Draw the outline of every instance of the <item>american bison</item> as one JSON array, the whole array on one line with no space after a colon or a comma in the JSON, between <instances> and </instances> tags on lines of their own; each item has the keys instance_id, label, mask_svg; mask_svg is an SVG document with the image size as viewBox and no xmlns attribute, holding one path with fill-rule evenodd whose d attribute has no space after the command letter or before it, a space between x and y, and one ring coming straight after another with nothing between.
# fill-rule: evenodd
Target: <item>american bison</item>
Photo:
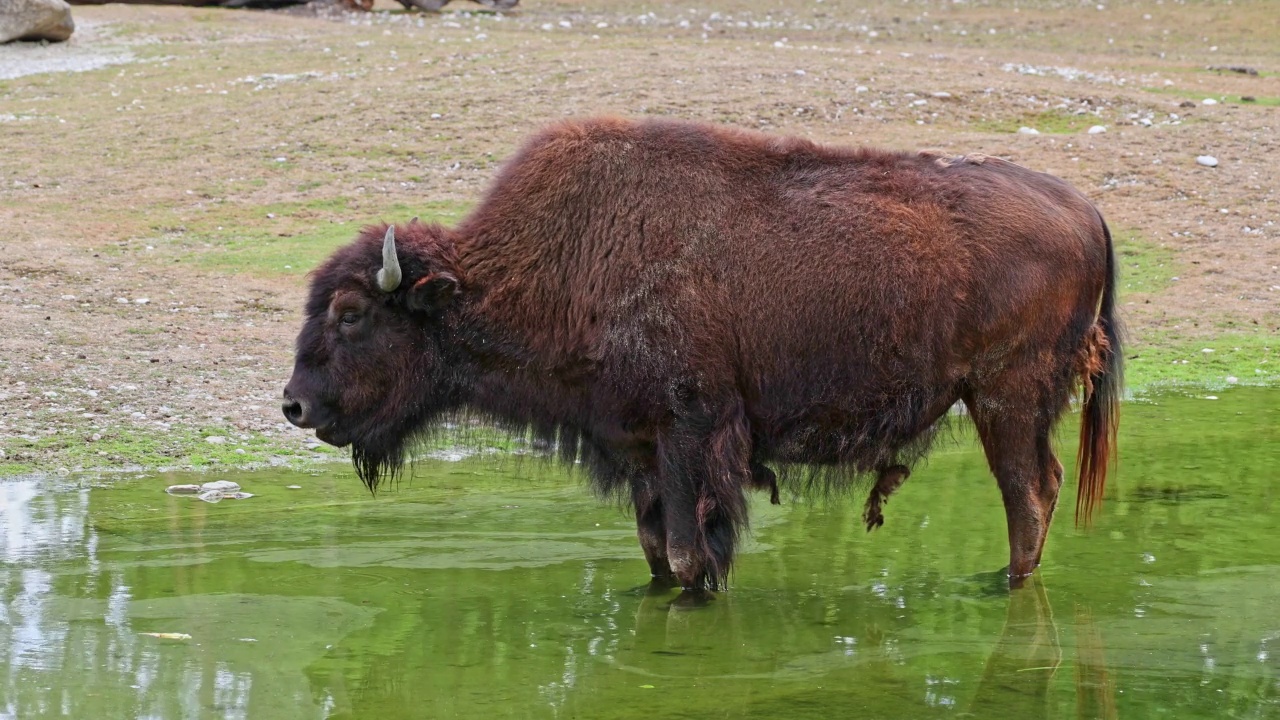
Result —
<instances>
[{"instance_id":1,"label":"american bison","mask_svg":"<svg viewBox=\"0 0 1280 720\"><path fill-rule=\"evenodd\" d=\"M1117 429L1122 357L1115 311L1115 260L1109 230L1093 204L1063 181L996 158L845 148L692 122L599 118L558 123L536 134L504 167L477 207L454 229L419 222L369 227L314 272L283 410L289 420L335 446L351 446L355 470L371 489L398 472L410 443L453 414L469 413L556 445L564 460L581 460L598 491L623 497L634 507L640 541L655 581L702 591L723 587L747 519L746 488L834 489L867 475L875 479L865 517L869 529L882 523L880 504L904 480L951 406L963 400L979 434L1006 508L1010 548L1009 581L1014 587L1038 565L1064 472L1052 449L1052 429L1077 389L1083 398L1076 522L1099 505Z\"/></svg>"}]
</instances>

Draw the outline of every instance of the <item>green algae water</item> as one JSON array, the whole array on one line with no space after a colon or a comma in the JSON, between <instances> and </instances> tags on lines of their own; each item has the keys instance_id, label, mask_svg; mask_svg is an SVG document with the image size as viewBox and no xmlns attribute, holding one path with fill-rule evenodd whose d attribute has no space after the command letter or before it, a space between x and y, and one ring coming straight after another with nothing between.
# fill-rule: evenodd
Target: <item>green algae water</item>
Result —
<instances>
[{"instance_id":1,"label":"green algae water","mask_svg":"<svg viewBox=\"0 0 1280 720\"><path fill-rule=\"evenodd\" d=\"M1024 590L1008 592L1001 571L1008 559L1003 508L979 448L965 429L937 450L886 506L886 526L869 535L861 528L861 496L830 504L753 502L753 529L728 590L705 608L685 609L642 589L648 573L627 514L593 499L580 480L553 465L497 453L418 463L415 477L374 500L344 467L324 476L262 472L230 476L257 497L211 504L163 493L165 485L214 479L175 475L103 484L45 480L0 481L0 718L822 718L1280 718L1280 391L1239 389L1127 403L1124 409L1121 464L1094 528L1077 531L1063 511L1051 533L1042 568ZM1062 497L1064 511L1075 502L1073 481Z\"/></svg>"}]
</instances>

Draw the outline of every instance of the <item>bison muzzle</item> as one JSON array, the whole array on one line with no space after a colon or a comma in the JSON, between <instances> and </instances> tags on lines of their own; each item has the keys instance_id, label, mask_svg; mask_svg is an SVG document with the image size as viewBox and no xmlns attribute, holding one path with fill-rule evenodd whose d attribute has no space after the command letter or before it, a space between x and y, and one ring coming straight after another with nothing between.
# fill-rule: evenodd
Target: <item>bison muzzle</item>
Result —
<instances>
[{"instance_id":1,"label":"bison muzzle","mask_svg":"<svg viewBox=\"0 0 1280 720\"><path fill-rule=\"evenodd\" d=\"M870 529L883 522L882 503L907 477L950 407L962 400L976 427L1007 510L1010 584L1016 585L1038 565L1064 474L1050 439L1074 392L1082 397L1077 522L1098 506L1116 440L1122 357L1115 307L1115 262L1109 230L1089 200L1057 178L986 156L950 157L822 146L802 140L688 122L600 118L559 123L535 135L503 168L475 210L454 229L420 222L367 228L314 272L283 411L289 420L335 446L351 445L355 470L371 489L398 473L411 444L449 417L477 417L555 447L565 460L580 460L599 491L629 500L654 581L703 592L724 586L747 518L746 489L833 489L867 476L875 482L864 519Z\"/></svg>"}]
</instances>

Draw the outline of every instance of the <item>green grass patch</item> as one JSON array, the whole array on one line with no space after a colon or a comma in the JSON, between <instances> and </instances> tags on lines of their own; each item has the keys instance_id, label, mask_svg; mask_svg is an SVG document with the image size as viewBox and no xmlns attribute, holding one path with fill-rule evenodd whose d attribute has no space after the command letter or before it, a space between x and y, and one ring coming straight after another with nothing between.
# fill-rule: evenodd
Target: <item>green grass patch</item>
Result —
<instances>
[{"instance_id":1,"label":"green grass patch","mask_svg":"<svg viewBox=\"0 0 1280 720\"><path fill-rule=\"evenodd\" d=\"M83 432L62 432L32 440L9 438L5 441L5 459L0 461L0 475L14 475L39 469L51 471L64 467L74 472L111 467L139 467L146 470L178 466L195 470L204 470L266 464L274 457L296 454L276 440L258 435L243 436L237 431L225 428L207 427L196 430L174 430L161 433L152 429L119 428L99 433L99 440L92 440ZM221 438L221 442L211 443L209 437Z\"/></svg>"},{"instance_id":2,"label":"green grass patch","mask_svg":"<svg viewBox=\"0 0 1280 720\"><path fill-rule=\"evenodd\" d=\"M1260 328L1253 331L1229 331L1211 338L1197 337L1174 329L1143 332L1141 337L1132 337L1126 349L1126 383L1131 389L1141 392L1157 390L1165 387L1192 386L1220 388L1232 385L1274 385L1280 382L1280 341L1266 329Z\"/></svg>"},{"instance_id":3,"label":"green grass patch","mask_svg":"<svg viewBox=\"0 0 1280 720\"><path fill-rule=\"evenodd\" d=\"M1132 294L1150 294L1159 292L1172 285L1172 279L1177 273L1175 254L1173 250L1165 246L1145 240L1138 232L1131 230L1113 230L1113 238L1119 270L1118 274L1119 290L1122 297Z\"/></svg>"},{"instance_id":4,"label":"green grass patch","mask_svg":"<svg viewBox=\"0 0 1280 720\"><path fill-rule=\"evenodd\" d=\"M1159 94L1174 95L1199 102L1209 97L1221 103L1236 104L1247 106L1259 106L1276 107L1280 106L1280 97L1249 95L1255 100L1247 101L1243 100L1244 95L1216 93L1186 90L1175 87L1145 87L1145 91Z\"/></svg>"},{"instance_id":5,"label":"green grass patch","mask_svg":"<svg viewBox=\"0 0 1280 720\"><path fill-rule=\"evenodd\" d=\"M1063 110L1047 110L1037 113L1028 113L1012 119L986 120L975 122L973 126L981 131L1001 133L1015 133L1022 127L1029 127L1037 130L1043 134L1068 134L1085 132L1094 125L1101 124L1102 120L1090 114L1076 115Z\"/></svg>"},{"instance_id":6,"label":"green grass patch","mask_svg":"<svg viewBox=\"0 0 1280 720\"><path fill-rule=\"evenodd\" d=\"M435 201L413 206L399 204L383 207L378 213L352 209L350 199L338 198L302 204L286 203L254 208L254 220L237 224L227 220L202 220L200 229L184 237L183 243L195 247L199 264L210 269L228 272L270 275L294 275L308 273L337 248L351 241L363 226L383 220L402 222L417 214L424 222L454 223L463 216L470 204L451 201ZM358 220L344 219L358 215Z\"/></svg>"}]
</instances>

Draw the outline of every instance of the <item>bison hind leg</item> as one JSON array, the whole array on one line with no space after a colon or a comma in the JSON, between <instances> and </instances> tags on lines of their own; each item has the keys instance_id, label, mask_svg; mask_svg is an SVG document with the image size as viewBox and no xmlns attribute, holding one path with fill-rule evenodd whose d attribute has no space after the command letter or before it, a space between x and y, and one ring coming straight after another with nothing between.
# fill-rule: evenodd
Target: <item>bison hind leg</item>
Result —
<instances>
[{"instance_id":1,"label":"bison hind leg","mask_svg":"<svg viewBox=\"0 0 1280 720\"><path fill-rule=\"evenodd\" d=\"M868 533L883 525L884 521L882 506L895 491L903 484L910 474L910 470L902 465L893 465L880 470L876 483L870 492L865 505L863 517Z\"/></svg>"}]
</instances>

